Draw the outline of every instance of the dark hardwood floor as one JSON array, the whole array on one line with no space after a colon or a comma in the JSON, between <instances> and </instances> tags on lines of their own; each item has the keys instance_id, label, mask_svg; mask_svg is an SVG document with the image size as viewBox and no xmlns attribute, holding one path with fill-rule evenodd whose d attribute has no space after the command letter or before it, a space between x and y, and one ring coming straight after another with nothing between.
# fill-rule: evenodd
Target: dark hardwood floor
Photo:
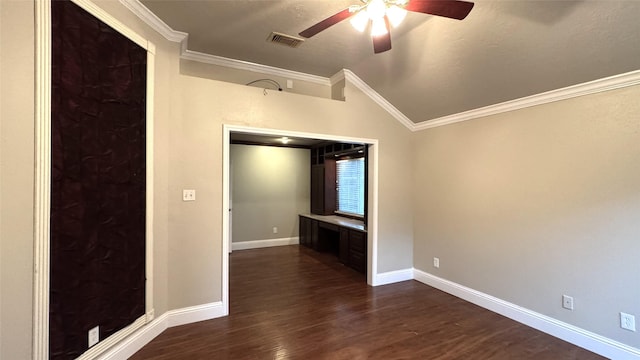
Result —
<instances>
[{"instance_id":1,"label":"dark hardwood floor","mask_svg":"<svg viewBox=\"0 0 640 360\"><path fill-rule=\"evenodd\" d=\"M415 281L407 281L374 288L367 286L365 277L339 264L333 256L295 245L283 247L238 251L230 255L230 316L168 329L137 353L130 359L411 359L547 359L551 360L574 359L604 359L599 356Z\"/></svg>"}]
</instances>

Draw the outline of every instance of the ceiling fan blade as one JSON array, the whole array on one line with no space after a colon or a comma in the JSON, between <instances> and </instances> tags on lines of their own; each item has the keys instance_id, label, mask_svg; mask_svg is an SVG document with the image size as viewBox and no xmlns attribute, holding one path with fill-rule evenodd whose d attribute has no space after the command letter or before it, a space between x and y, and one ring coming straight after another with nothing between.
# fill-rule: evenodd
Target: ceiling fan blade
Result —
<instances>
[{"instance_id":1,"label":"ceiling fan blade","mask_svg":"<svg viewBox=\"0 0 640 360\"><path fill-rule=\"evenodd\" d=\"M330 27L350 17L355 14L355 12L351 12L348 7L347 9L341 11L329 17L306 29L299 33L300 36L307 38L309 38Z\"/></svg>"},{"instance_id":2,"label":"ceiling fan blade","mask_svg":"<svg viewBox=\"0 0 640 360\"><path fill-rule=\"evenodd\" d=\"M388 18L385 16L384 18L387 31L385 35L374 36L373 39L374 53L381 53L389 50L393 47L391 45L390 26Z\"/></svg>"},{"instance_id":3,"label":"ceiling fan blade","mask_svg":"<svg viewBox=\"0 0 640 360\"><path fill-rule=\"evenodd\" d=\"M405 9L409 11L417 12L440 16L461 20L467 16L473 7L474 3L465 1L455 0L410 0Z\"/></svg>"}]
</instances>

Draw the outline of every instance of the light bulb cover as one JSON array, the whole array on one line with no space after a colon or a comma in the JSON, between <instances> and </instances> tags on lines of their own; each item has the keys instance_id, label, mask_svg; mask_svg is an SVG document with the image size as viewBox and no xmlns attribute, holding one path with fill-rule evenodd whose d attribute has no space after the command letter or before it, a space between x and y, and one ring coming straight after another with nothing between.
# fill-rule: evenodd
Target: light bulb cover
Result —
<instances>
[{"instance_id":1,"label":"light bulb cover","mask_svg":"<svg viewBox=\"0 0 640 360\"><path fill-rule=\"evenodd\" d=\"M350 22L351 24L356 30L360 32L364 32L368 24L369 20L369 19L368 15L366 11L359 11L359 12L352 17L351 16Z\"/></svg>"},{"instance_id":2,"label":"light bulb cover","mask_svg":"<svg viewBox=\"0 0 640 360\"><path fill-rule=\"evenodd\" d=\"M368 4L366 8L366 11L369 17L373 22L377 19L382 19L385 15L387 7L386 6L385 2L382 0L371 0Z\"/></svg>"},{"instance_id":3,"label":"light bulb cover","mask_svg":"<svg viewBox=\"0 0 640 360\"><path fill-rule=\"evenodd\" d=\"M371 37L375 37L388 34L388 28L387 30L386 22L384 17L376 19L372 19L371 33Z\"/></svg>"},{"instance_id":4,"label":"light bulb cover","mask_svg":"<svg viewBox=\"0 0 640 360\"><path fill-rule=\"evenodd\" d=\"M391 6L387 8L386 13L387 18L388 18L390 23L394 28L399 26L402 22L406 16L407 12L407 10L398 6L394 5L391 5Z\"/></svg>"}]
</instances>

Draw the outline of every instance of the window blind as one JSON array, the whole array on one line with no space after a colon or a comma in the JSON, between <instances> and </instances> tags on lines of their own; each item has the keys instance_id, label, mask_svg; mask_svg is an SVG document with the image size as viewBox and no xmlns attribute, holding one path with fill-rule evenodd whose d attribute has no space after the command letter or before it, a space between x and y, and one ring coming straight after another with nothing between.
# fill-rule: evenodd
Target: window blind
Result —
<instances>
[{"instance_id":1,"label":"window blind","mask_svg":"<svg viewBox=\"0 0 640 360\"><path fill-rule=\"evenodd\" d=\"M364 158L355 158L357 159L338 160L336 163L337 187L337 211L344 212L364 216Z\"/></svg>"}]
</instances>

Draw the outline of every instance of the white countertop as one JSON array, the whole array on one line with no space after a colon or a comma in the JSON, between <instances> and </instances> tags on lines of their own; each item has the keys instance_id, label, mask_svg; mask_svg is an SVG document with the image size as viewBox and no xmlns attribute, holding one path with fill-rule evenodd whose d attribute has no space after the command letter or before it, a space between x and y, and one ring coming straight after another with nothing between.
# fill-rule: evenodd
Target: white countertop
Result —
<instances>
[{"instance_id":1,"label":"white countertop","mask_svg":"<svg viewBox=\"0 0 640 360\"><path fill-rule=\"evenodd\" d=\"M304 214L299 214L302 216L329 223L361 231L366 232L364 221L333 215L325 215L327 216L306 213Z\"/></svg>"}]
</instances>

